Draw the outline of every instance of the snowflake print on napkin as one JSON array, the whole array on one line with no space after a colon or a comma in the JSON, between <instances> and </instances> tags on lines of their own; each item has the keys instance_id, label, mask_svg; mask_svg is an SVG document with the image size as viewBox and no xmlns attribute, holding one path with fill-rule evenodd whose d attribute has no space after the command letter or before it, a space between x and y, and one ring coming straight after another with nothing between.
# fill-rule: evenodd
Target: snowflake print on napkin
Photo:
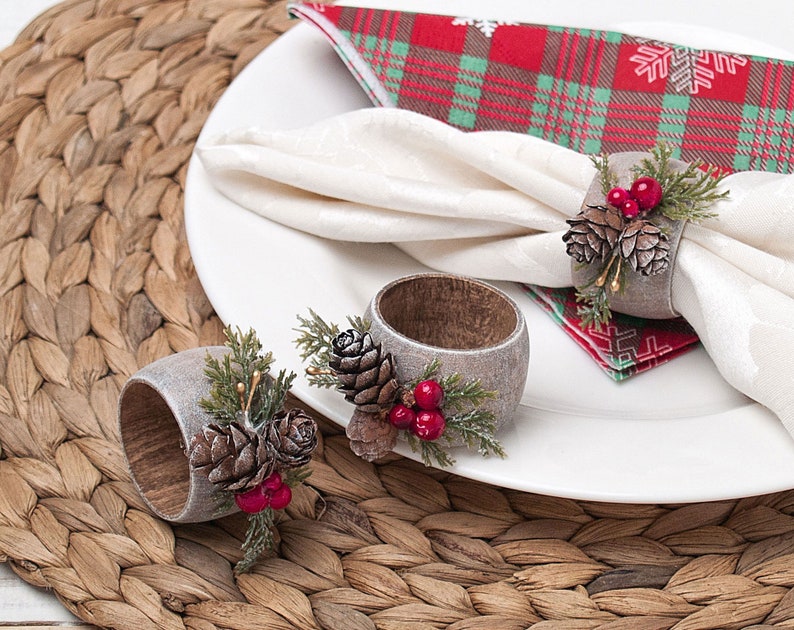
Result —
<instances>
[{"instance_id":1,"label":"snowflake print on napkin","mask_svg":"<svg viewBox=\"0 0 794 630\"><path fill-rule=\"evenodd\" d=\"M479 19L463 17L456 17L452 22L452 26L472 26L477 29L487 38L491 38L499 26L503 26L510 25L514 26L518 24L514 22L486 19Z\"/></svg>"},{"instance_id":2,"label":"snowflake print on napkin","mask_svg":"<svg viewBox=\"0 0 794 630\"><path fill-rule=\"evenodd\" d=\"M641 44L630 58L635 65L636 76L645 76L649 84L669 78L676 92L681 93L698 94L701 89L711 89L718 75L736 75L738 67L745 67L749 60L742 55L711 51L701 51L684 47L676 47L654 40L638 39Z\"/></svg>"}]
</instances>

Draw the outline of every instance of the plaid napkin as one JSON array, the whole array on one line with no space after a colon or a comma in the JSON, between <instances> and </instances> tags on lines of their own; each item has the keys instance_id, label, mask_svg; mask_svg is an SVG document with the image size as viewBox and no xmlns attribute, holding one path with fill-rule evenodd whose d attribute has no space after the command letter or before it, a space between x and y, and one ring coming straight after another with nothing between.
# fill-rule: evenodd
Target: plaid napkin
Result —
<instances>
[{"instance_id":1,"label":"plaid napkin","mask_svg":"<svg viewBox=\"0 0 794 630\"><path fill-rule=\"evenodd\" d=\"M683 318L664 320L648 320L615 313L611 322L600 330L590 327L582 329L574 293L566 288L549 288L532 285L524 285L525 291L572 339L578 343L607 374L617 381L622 381L631 376L648 370L688 351L698 340L697 335Z\"/></svg>"},{"instance_id":2,"label":"plaid napkin","mask_svg":"<svg viewBox=\"0 0 794 630\"><path fill-rule=\"evenodd\" d=\"M375 105L411 110L471 131L494 129L526 133L586 154L649 150L661 141L677 146L676 157L688 161L701 160L725 170L794 171L794 87L794 62L715 51L700 51L671 44L613 32L317 4L291 4L290 14L311 23L325 34ZM606 330L581 329L576 313L574 290L527 287L528 293L617 381L672 359L697 344L697 336L684 320L644 320L616 314Z\"/></svg>"}]
</instances>

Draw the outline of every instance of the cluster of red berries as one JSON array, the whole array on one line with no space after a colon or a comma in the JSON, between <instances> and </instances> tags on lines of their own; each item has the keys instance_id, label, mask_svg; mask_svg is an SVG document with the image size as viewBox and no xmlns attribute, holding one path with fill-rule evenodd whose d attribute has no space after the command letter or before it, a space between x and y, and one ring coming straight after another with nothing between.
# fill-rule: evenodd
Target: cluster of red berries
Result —
<instances>
[{"instance_id":1,"label":"cluster of red berries","mask_svg":"<svg viewBox=\"0 0 794 630\"><path fill-rule=\"evenodd\" d=\"M251 514L260 512L268 507L277 510L285 508L291 502L292 494L290 486L284 483L279 472L275 471L261 484L252 490L234 495L237 506L244 512Z\"/></svg>"},{"instance_id":2,"label":"cluster of red berries","mask_svg":"<svg viewBox=\"0 0 794 630\"><path fill-rule=\"evenodd\" d=\"M658 205L661 201L663 193L660 183L654 178L646 176L635 180L629 190L619 187L612 188L607 195L607 203L620 210L627 218L634 218L642 211L650 210Z\"/></svg>"},{"instance_id":3,"label":"cluster of red berries","mask_svg":"<svg viewBox=\"0 0 794 630\"><path fill-rule=\"evenodd\" d=\"M418 438L425 441L434 441L442 435L446 427L446 420L440 408L444 395L443 388L436 380L426 380L417 384L413 391L414 404L410 407L402 403L395 404L391 409L388 416L389 422L398 429L411 431Z\"/></svg>"}]
</instances>

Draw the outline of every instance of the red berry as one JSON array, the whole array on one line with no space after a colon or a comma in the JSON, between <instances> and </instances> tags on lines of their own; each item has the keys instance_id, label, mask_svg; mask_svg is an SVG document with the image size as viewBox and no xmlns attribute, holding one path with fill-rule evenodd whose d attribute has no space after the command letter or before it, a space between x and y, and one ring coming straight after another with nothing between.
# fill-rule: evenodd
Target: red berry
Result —
<instances>
[{"instance_id":1,"label":"red berry","mask_svg":"<svg viewBox=\"0 0 794 630\"><path fill-rule=\"evenodd\" d=\"M416 419L411 428L412 433L422 440L427 441L432 441L438 439L443 433L446 427L446 422L442 413L437 410L422 410L417 413Z\"/></svg>"},{"instance_id":2,"label":"red berry","mask_svg":"<svg viewBox=\"0 0 794 630\"><path fill-rule=\"evenodd\" d=\"M237 505L242 511L251 514L260 512L269 506L271 502L270 497L263 492L263 486L261 485L251 490L243 493L235 494L234 498Z\"/></svg>"},{"instance_id":3,"label":"red berry","mask_svg":"<svg viewBox=\"0 0 794 630\"><path fill-rule=\"evenodd\" d=\"M631 197L635 200L641 209L646 210L651 209L658 205L661 201L663 193L660 183L656 179L646 176L636 179L631 187L630 193Z\"/></svg>"},{"instance_id":4,"label":"red berry","mask_svg":"<svg viewBox=\"0 0 794 630\"><path fill-rule=\"evenodd\" d=\"M625 201L629 200L629 191L623 188L619 187L615 187L610 190L607 195L606 199L609 204L616 208L620 208Z\"/></svg>"},{"instance_id":5,"label":"red berry","mask_svg":"<svg viewBox=\"0 0 794 630\"><path fill-rule=\"evenodd\" d=\"M285 508L291 502L292 494L291 488L287 485L283 484L276 490L272 494L270 498L270 507L275 510L279 510Z\"/></svg>"},{"instance_id":6,"label":"red berry","mask_svg":"<svg viewBox=\"0 0 794 630\"><path fill-rule=\"evenodd\" d=\"M274 471L270 476L265 479L262 485L266 489L263 491L270 493L274 492L283 485L282 477L278 471Z\"/></svg>"},{"instance_id":7,"label":"red berry","mask_svg":"<svg viewBox=\"0 0 794 630\"><path fill-rule=\"evenodd\" d=\"M622 204L621 208L620 208L624 216L631 218L636 217L639 213L640 208L637 202L633 199L629 199Z\"/></svg>"},{"instance_id":8,"label":"red berry","mask_svg":"<svg viewBox=\"0 0 794 630\"><path fill-rule=\"evenodd\" d=\"M444 393L442 388L438 382L433 380L426 380L419 383L415 388L413 392L416 404L421 410L433 410L440 407Z\"/></svg>"},{"instance_id":9,"label":"red berry","mask_svg":"<svg viewBox=\"0 0 794 630\"><path fill-rule=\"evenodd\" d=\"M390 411L388 417L390 423L398 429L403 430L409 429L416 417L416 412L412 409L402 404L396 404Z\"/></svg>"}]
</instances>

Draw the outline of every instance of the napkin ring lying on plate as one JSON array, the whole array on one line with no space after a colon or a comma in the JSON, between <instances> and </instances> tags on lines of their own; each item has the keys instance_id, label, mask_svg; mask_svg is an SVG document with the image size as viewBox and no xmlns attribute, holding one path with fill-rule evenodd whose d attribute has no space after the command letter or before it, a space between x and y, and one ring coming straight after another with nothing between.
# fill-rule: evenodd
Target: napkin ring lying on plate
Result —
<instances>
[{"instance_id":1,"label":"napkin ring lying on plate","mask_svg":"<svg viewBox=\"0 0 794 630\"><path fill-rule=\"evenodd\" d=\"M342 332L336 324L328 324L312 311L309 318L300 317L302 335L296 342L310 364L306 371L312 385L337 388L356 408L345 430L355 453L371 462L391 451L402 436L427 465L449 466L455 461L446 449L462 445L484 454L506 455L494 434L512 416L523 392L528 368L529 343L525 317L512 299L497 288L472 278L439 273L427 273L400 278L386 285L373 297L363 317L348 318L350 328Z\"/></svg>"},{"instance_id":2,"label":"napkin ring lying on plate","mask_svg":"<svg viewBox=\"0 0 794 630\"><path fill-rule=\"evenodd\" d=\"M598 172L587 192L579 214L566 222L571 226L563 237L567 252L572 258L572 273L583 326L604 324L610 320L612 310L637 317L660 319L678 317L672 298L672 281L677 251L686 220L696 221L714 216L708 209L711 204L726 197L729 192L717 190L723 175L718 175L715 169L703 169L702 163L687 163L671 158L672 148L661 144L650 153L632 152L601 156L592 160Z\"/></svg>"},{"instance_id":3,"label":"napkin ring lying on plate","mask_svg":"<svg viewBox=\"0 0 794 630\"><path fill-rule=\"evenodd\" d=\"M261 345L253 332L234 334L227 328L227 345L191 349L159 359L138 371L125 384L119 398L118 420L122 446L133 483L145 502L157 516L169 521L183 523L213 520L240 510L249 514L249 530L236 571L246 571L264 551L274 544L271 529L276 511L288 507L294 490L309 475L306 467L318 442L316 422L300 409L284 410L284 401L294 375L282 372L274 378L268 374L273 355L260 353Z\"/></svg>"}]
</instances>

